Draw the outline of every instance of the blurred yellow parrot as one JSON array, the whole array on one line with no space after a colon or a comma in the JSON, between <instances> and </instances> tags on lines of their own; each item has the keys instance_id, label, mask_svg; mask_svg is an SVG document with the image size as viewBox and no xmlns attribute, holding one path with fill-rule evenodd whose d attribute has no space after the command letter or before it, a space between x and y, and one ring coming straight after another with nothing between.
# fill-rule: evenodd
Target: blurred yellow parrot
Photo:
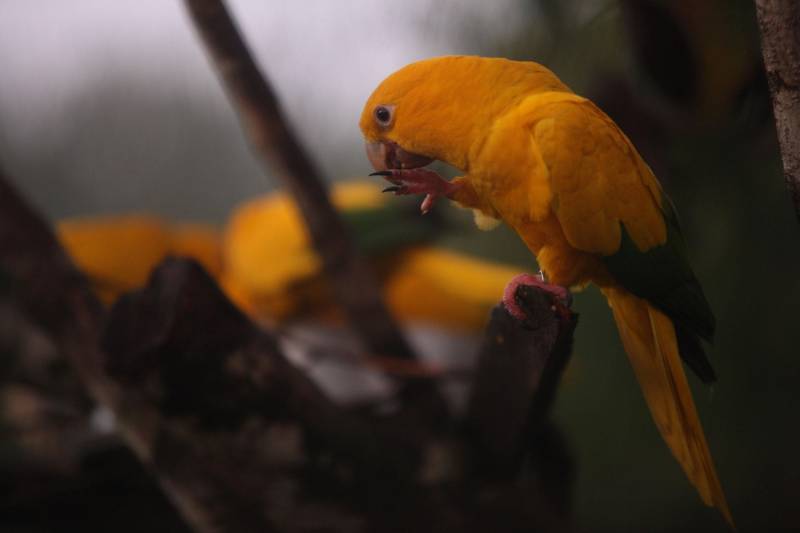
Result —
<instances>
[{"instance_id":1,"label":"blurred yellow parrot","mask_svg":"<svg viewBox=\"0 0 800 533\"><path fill-rule=\"evenodd\" d=\"M563 299L568 299L567 288L596 283L609 301L624 345L658 429L705 504L717 507L731 527L733 520L716 473L681 362L681 356L704 382L716 379L700 341L713 339L715 319L688 261L674 209L648 166L613 121L590 101L575 94L550 71L537 63L466 56L447 56L413 63L388 76L369 97L360 119L368 156L377 171L394 185L386 189L397 194L426 194L421 209L426 213L440 195L476 211L476 222L498 219L512 227L535 255L550 284L526 273L511 280L503 300L511 315L525 317L513 298L518 284L535 284ZM461 170L465 174L449 182L424 166L439 159Z\"/></svg>"}]
</instances>

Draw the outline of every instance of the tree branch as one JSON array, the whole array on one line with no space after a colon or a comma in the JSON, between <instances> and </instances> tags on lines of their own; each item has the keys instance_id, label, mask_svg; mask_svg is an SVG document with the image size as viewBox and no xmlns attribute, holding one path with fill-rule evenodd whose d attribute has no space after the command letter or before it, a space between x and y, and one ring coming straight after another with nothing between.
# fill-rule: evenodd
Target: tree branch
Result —
<instances>
[{"instance_id":1,"label":"tree branch","mask_svg":"<svg viewBox=\"0 0 800 533\"><path fill-rule=\"evenodd\" d=\"M340 218L331 205L320 174L280 111L277 99L266 77L260 72L222 0L186 0L185 4L194 22L195 27L239 117L253 148L263 162L271 167L293 195L305 220L313 243L323 260L324 266L353 327L357 330L366 346L373 354L412 357L411 349L386 309L373 274L356 249Z\"/></svg>"},{"instance_id":2,"label":"tree branch","mask_svg":"<svg viewBox=\"0 0 800 533\"><path fill-rule=\"evenodd\" d=\"M771 94L778 138L781 150L785 181L798 218L800 221L800 4L795 0L756 0L756 10L761 33L764 62Z\"/></svg>"},{"instance_id":3,"label":"tree branch","mask_svg":"<svg viewBox=\"0 0 800 533\"><path fill-rule=\"evenodd\" d=\"M90 293L86 279L76 271L45 224L0 176L0 278L9 280L15 301L49 334L76 371L95 402L113 411L122 439L157 478L163 490L196 532L280 532L455 531L564 531L567 527L572 468L562 439L547 420L546 412L567 355L575 318L567 311L553 312L549 298L537 290L517 296L530 315L528 332L500 308L493 314L473 400L470 432L461 432L456 421L381 414L356 414L332 403L302 372L288 363L269 334L255 327L229 302L211 278L194 261L168 260L154 271L145 289L125 295L107 315ZM486 468L500 458L504 468ZM520 392L502 392L519 386ZM494 436L502 445L492 446Z\"/></svg>"},{"instance_id":4,"label":"tree branch","mask_svg":"<svg viewBox=\"0 0 800 533\"><path fill-rule=\"evenodd\" d=\"M385 479L399 479L418 468L421 453L399 440L390 440L365 421L332 403L305 375L282 356L274 339L247 320L226 298L208 274L195 262L170 258L154 271L146 288L123 297L113 308L102 338L109 373L129 397L138 396L156 408L161 421L156 432L152 432L152 465L187 517L198 531L306 531L329 519L331 531L349 531L366 518L332 494L310 494L289 487L304 488L303 476L323 473L335 477L335 469L345 469L370 484ZM316 467L317 454L326 455L326 467Z\"/></svg>"},{"instance_id":5,"label":"tree branch","mask_svg":"<svg viewBox=\"0 0 800 533\"><path fill-rule=\"evenodd\" d=\"M539 489L561 516L566 519L570 510L574 467L564 439L548 418L558 385L571 355L573 336L578 316L554 301L551 294L528 286L519 286L516 296L517 301L528 317L524 325L512 317L501 303L493 309L479 356L469 403L466 424L476 449L476 467L490 476L508 476L519 471L525 463L537 479Z\"/></svg>"},{"instance_id":6,"label":"tree branch","mask_svg":"<svg viewBox=\"0 0 800 533\"><path fill-rule=\"evenodd\" d=\"M372 430L327 400L310 381L280 356L274 341L248 323L224 297L206 274L169 264L156 273L149 291L125 297L108 318L46 224L39 218L0 174L0 277L8 280L12 297L27 315L46 331L69 362L93 400L113 412L122 437L139 459L155 471L165 492L197 531L274 531L273 517L266 511L281 505L268 505L270 497L282 497L272 486L258 485L258 478L274 481L264 463L270 447L258 447L266 441L265 432L290 419L310 429L310 434L330 443L329 447L373 463L388 459L389 468L408 464L391 451L399 447L379 440ZM193 416L207 420L219 414L221 407L246 415L257 406L263 410L263 427L249 433L211 431L195 423ZM244 465L260 474L248 477L241 472ZM204 317L208 322L202 330L196 329ZM165 385L178 387L173 397Z\"/></svg>"}]
</instances>

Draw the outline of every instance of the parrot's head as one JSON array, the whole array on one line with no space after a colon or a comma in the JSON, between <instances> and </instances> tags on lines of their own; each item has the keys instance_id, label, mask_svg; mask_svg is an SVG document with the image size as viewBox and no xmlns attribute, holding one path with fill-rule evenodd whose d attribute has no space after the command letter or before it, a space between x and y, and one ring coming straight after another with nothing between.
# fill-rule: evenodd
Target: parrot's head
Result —
<instances>
[{"instance_id":1,"label":"parrot's head","mask_svg":"<svg viewBox=\"0 0 800 533\"><path fill-rule=\"evenodd\" d=\"M469 170L469 152L484 141L496 119L521 99L537 90L567 90L550 71L537 64L516 62L498 58L485 58L473 56L445 56L428 59L410 64L390 75L379 85L368 99L361 116L360 127L365 138L367 154L376 170L422 167L434 160L441 160L465 171Z\"/></svg>"},{"instance_id":2,"label":"parrot's head","mask_svg":"<svg viewBox=\"0 0 800 533\"><path fill-rule=\"evenodd\" d=\"M361 115L360 127L365 138L367 155L375 170L422 167L438 158L464 170L466 155L471 141L470 137L476 126L474 112L466 100L473 100L480 88L473 83L477 58L449 56L430 59L412 63L392 74L377 87L368 100ZM473 98L464 98L463 91L471 91Z\"/></svg>"}]
</instances>

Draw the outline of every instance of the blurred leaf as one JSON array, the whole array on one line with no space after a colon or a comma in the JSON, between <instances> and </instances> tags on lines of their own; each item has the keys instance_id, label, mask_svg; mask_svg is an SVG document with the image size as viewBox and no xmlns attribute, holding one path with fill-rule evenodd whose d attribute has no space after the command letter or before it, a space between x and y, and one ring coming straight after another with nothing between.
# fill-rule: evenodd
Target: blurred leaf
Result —
<instances>
[{"instance_id":1,"label":"blurred leaf","mask_svg":"<svg viewBox=\"0 0 800 533\"><path fill-rule=\"evenodd\" d=\"M379 209L356 209L343 212L344 219L354 235L358 247L365 253L370 255L390 252L406 246L431 240L437 232L437 222L434 217L422 216L415 206L410 209L406 206L389 204Z\"/></svg>"}]
</instances>

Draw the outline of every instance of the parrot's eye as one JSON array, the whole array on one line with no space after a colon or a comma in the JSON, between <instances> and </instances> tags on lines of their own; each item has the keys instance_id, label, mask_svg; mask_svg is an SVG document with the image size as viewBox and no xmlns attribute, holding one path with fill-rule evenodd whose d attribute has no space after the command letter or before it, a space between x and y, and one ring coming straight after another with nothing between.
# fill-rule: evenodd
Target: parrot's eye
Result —
<instances>
[{"instance_id":1,"label":"parrot's eye","mask_svg":"<svg viewBox=\"0 0 800 533\"><path fill-rule=\"evenodd\" d=\"M388 127L392 123L393 115L393 106L380 105L375 108L374 112L374 116L376 121L380 126L384 127Z\"/></svg>"}]
</instances>

